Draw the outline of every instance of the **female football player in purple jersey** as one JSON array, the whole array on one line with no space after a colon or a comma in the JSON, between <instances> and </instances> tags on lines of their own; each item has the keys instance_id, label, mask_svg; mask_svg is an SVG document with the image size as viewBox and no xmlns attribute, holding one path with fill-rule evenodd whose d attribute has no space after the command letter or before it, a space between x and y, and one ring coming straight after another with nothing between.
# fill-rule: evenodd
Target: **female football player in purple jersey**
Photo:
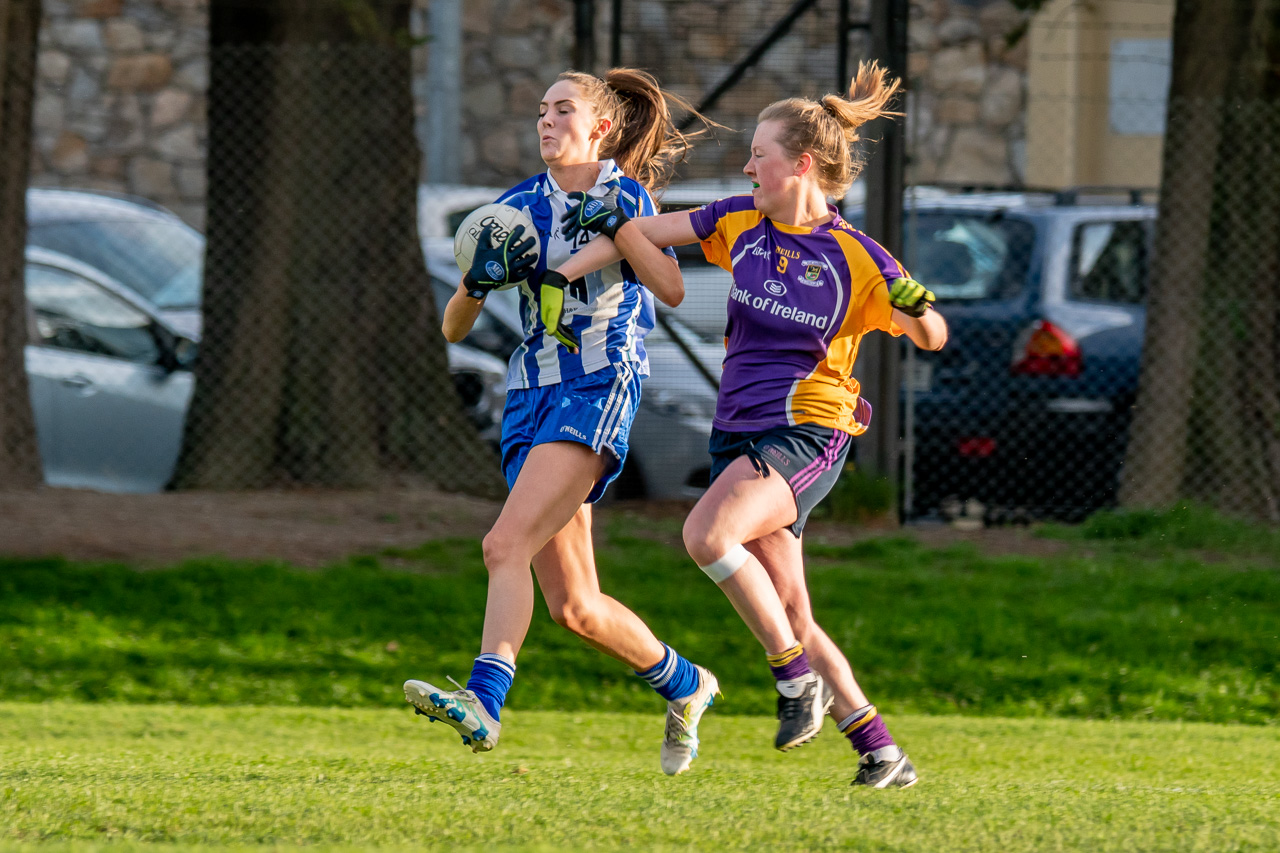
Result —
<instances>
[{"instance_id":1,"label":"female football player in purple jersey","mask_svg":"<svg viewBox=\"0 0 1280 853\"><path fill-rule=\"evenodd\" d=\"M515 675L516 659L531 621L534 599L532 568L554 620L603 652L629 665L669 703L660 765L668 775L685 771L697 753L697 723L719 689L714 675L661 643L637 615L600 590L593 555L590 508L621 469L647 363L642 340L654 324L651 292L673 306L684 297L683 279L670 249L665 253L624 222L656 212L649 191L664 184L671 167L691 143L672 123L667 100L688 104L662 91L651 75L632 69L613 69L602 78L576 72L564 72L546 92L537 110L540 153L548 169L506 192L498 201L523 209L534 223L542 250L535 264L521 226L495 247L490 229L481 234L470 269L444 311L443 330L448 341L458 342L471 330L491 289L519 280L526 338L510 360L502 434L502 466L512 492L482 545L489 583L481 648L466 687L451 692L414 679L404 684L406 698L421 714L450 725L475 752L492 750L501 732L500 711ZM554 271L600 232L613 239L623 261L573 282Z\"/></svg>"},{"instance_id":2,"label":"female football player in purple jersey","mask_svg":"<svg viewBox=\"0 0 1280 853\"><path fill-rule=\"evenodd\" d=\"M939 350L948 336L944 320L930 305L934 297L875 242L846 223L826 200L844 195L861 167L850 151L860 125L883 115L899 84L874 65L862 65L846 97L827 95L819 101L797 98L772 103L760 113L744 173L752 180L752 194L723 199L697 210L641 219L637 228L659 248L701 241L706 258L732 272L723 376L710 444L713 482L685 522L684 540L691 557L723 590L765 649L780 694L777 748L787 750L816 736L828 709L861 757L855 783L881 788L910 786L918 776L856 681L848 661L813 618L803 570L801 534L810 510L830 491L847 456L851 437L865 431L871 412L851 374L861 336L874 329L907 336L922 349ZM603 244L575 257L561 272L573 276L617 256Z\"/></svg>"}]
</instances>

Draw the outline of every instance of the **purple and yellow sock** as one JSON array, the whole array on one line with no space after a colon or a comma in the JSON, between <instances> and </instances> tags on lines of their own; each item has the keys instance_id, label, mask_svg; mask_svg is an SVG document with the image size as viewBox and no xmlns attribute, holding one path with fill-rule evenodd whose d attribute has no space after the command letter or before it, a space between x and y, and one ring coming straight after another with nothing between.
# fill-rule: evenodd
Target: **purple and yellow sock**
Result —
<instances>
[{"instance_id":1,"label":"purple and yellow sock","mask_svg":"<svg viewBox=\"0 0 1280 853\"><path fill-rule=\"evenodd\" d=\"M766 656L773 676L778 681L788 681L797 679L811 672L806 652L798 641L794 646L782 652Z\"/></svg>"},{"instance_id":2,"label":"purple and yellow sock","mask_svg":"<svg viewBox=\"0 0 1280 853\"><path fill-rule=\"evenodd\" d=\"M839 729L848 738L856 752L861 755L896 744L874 705L868 705L855 711L839 723Z\"/></svg>"}]
</instances>

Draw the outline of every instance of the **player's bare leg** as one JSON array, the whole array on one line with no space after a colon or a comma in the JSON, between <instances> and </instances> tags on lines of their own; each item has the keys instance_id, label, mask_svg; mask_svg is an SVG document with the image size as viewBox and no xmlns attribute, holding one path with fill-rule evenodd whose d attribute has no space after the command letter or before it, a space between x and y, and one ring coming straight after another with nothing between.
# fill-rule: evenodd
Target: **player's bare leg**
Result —
<instances>
[{"instance_id":1,"label":"player's bare leg","mask_svg":"<svg viewBox=\"0 0 1280 853\"><path fill-rule=\"evenodd\" d=\"M795 522L798 512L789 483L775 471L765 477L746 456L734 460L717 478L689 516L684 527L685 544L692 558L716 581L764 648L779 693L778 710L779 725L774 747L784 751L803 744L818 734L831 697L820 676L810 669L804 648L797 639L775 586L757 557L741 546Z\"/></svg>"},{"instance_id":2,"label":"player's bare leg","mask_svg":"<svg viewBox=\"0 0 1280 853\"><path fill-rule=\"evenodd\" d=\"M496 653L514 661L526 636L533 610L534 592L530 567L534 557L555 536L571 523L605 469L604 460L586 445L570 442L552 442L532 447L499 517L483 542L485 564L490 575L481 648L482 653Z\"/></svg>"},{"instance_id":3,"label":"player's bare leg","mask_svg":"<svg viewBox=\"0 0 1280 853\"><path fill-rule=\"evenodd\" d=\"M490 575L480 657L477 666L483 661L487 678L499 679L498 696L504 696L514 676L516 656L525 639L532 616L534 595L530 566L534 555L561 529L572 520L603 470L603 461L585 445L556 442L532 447L499 517L483 543L485 563ZM404 684L406 700L431 721L445 722L461 735L462 742L477 752L490 750L496 745L502 725L497 718L500 701L481 685L494 682L478 681L475 668L466 688L450 691L424 681L410 680Z\"/></svg>"},{"instance_id":4,"label":"player's bare leg","mask_svg":"<svg viewBox=\"0 0 1280 853\"><path fill-rule=\"evenodd\" d=\"M573 517L533 558L534 571L552 618L598 650L639 671L647 670L661 661L665 652L662 644L638 616L619 602L601 591L595 565L591 530L592 508L584 503Z\"/></svg>"},{"instance_id":5,"label":"player's bare leg","mask_svg":"<svg viewBox=\"0 0 1280 853\"><path fill-rule=\"evenodd\" d=\"M782 529L748 543L745 547L757 557L768 574L783 605L794 633L805 649L813 669L821 675L834 694L831 714L836 721L842 720L858 708L868 705L869 701L856 680L846 657L813 618L803 567L802 541L788 530Z\"/></svg>"},{"instance_id":6,"label":"player's bare leg","mask_svg":"<svg viewBox=\"0 0 1280 853\"><path fill-rule=\"evenodd\" d=\"M583 504L571 521L532 558L536 577L553 619L600 651L624 663L646 678L669 702L660 760L662 768L669 776L686 771L696 756L699 745L698 723L720 689L714 675L704 668L684 662L686 687L675 689L675 683L654 684L655 677L646 673L662 673L682 667L672 666L675 653L662 643L635 613L600 590L593 552L591 532L592 507Z\"/></svg>"},{"instance_id":7,"label":"player's bare leg","mask_svg":"<svg viewBox=\"0 0 1280 853\"><path fill-rule=\"evenodd\" d=\"M747 547L760 561L772 580L796 634L805 648L811 665L835 691L830 713L861 758L854 784L872 787L909 787L917 782L917 774L910 760L894 742L877 711L858 684L846 657L814 619L804 574L802 541L787 530L780 530L749 543Z\"/></svg>"},{"instance_id":8,"label":"player's bare leg","mask_svg":"<svg viewBox=\"0 0 1280 853\"><path fill-rule=\"evenodd\" d=\"M795 522L797 514L794 498L786 480L778 474L764 478L746 456L734 460L704 494L686 520L683 530L684 542L689 554L699 566L706 566L720 559L732 549ZM726 595L753 634L769 654L776 654L795 646L796 640L782 603L768 574L754 556L749 556L733 574L717 584Z\"/></svg>"}]
</instances>

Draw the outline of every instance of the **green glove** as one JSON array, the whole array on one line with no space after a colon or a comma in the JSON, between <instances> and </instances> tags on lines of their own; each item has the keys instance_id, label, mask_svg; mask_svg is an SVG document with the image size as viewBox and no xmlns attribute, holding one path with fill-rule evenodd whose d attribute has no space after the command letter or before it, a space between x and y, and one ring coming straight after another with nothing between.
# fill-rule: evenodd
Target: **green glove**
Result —
<instances>
[{"instance_id":1,"label":"green glove","mask_svg":"<svg viewBox=\"0 0 1280 853\"><path fill-rule=\"evenodd\" d=\"M935 302L935 295L918 282L909 278L897 278L889 281L889 300L892 307L914 318L921 318L931 307L931 303Z\"/></svg>"},{"instance_id":2,"label":"green glove","mask_svg":"<svg viewBox=\"0 0 1280 853\"><path fill-rule=\"evenodd\" d=\"M564 322L564 307L565 289L571 283L565 276L555 270L548 270L538 277L540 316L548 333L565 346L575 350L579 349L581 345L578 337L571 327Z\"/></svg>"},{"instance_id":3,"label":"green glove","mask_svg":"<svg viewBox=\"0 0 1280 853\"><path fill-rule=\"evenodd\" d=\"M576 192L568 194L569 200L578 204L568 209L561 219L563 236L572 243L578 233L583 230L604 235L612 240L616 238L617 231L630 219L618 205L620 190L615 187L601 199L591 198L584 192Z\"/></svg>"}]
</instances>

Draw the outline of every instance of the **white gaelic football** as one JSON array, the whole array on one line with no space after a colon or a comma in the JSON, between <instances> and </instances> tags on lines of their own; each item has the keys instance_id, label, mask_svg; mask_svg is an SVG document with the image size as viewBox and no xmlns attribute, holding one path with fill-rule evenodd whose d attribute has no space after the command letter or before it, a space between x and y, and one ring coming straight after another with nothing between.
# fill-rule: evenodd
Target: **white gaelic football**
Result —
<instances>
[{"instance_id":1,"label":"white gaelic football","mask_svg":"<svg viewBox=\"0 0 1280 853\"><path fill-rule=\"evenodd\" d=\"M486 226L492 225L492 241L495 246L504 241L517 226L525 226L519 241L532 237L536 243L530 253L537 259L541 249L538 234L531 218L524 211L505 204L491 203L478 208L468 215L459 227L454 238L454 249L455 259L461 271L466 272L470 270L473 258L480 234ZM514 282L494 288L502 290L517 286L520 282Z\"/></svg>"}]
</instances>

